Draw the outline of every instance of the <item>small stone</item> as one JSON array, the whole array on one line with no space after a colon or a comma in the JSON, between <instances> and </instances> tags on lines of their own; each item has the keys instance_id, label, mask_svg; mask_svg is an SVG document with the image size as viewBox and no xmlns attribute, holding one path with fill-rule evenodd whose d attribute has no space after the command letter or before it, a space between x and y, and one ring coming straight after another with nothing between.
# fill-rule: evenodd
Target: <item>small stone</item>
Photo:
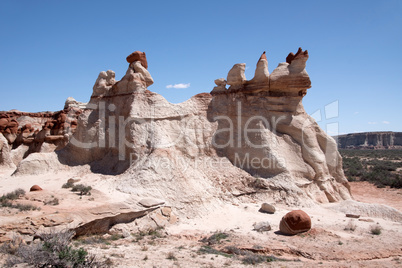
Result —
<instances>
[{"instance_id":1,"label":"small stone","mask_svg":"<svg viewBox=\"0 0 402 268\"><path fill-rule=\"evenodd\" d=\"M170 217L172 211L171 207L163 207L162 209L161 207L161 212L163 216L168 217Z\"/></svg>"},{"instance_id":2,"label":"small stone","mask_svg":"<svg viewBox=\"0 0 402 268\"><path fill-rule=\"evenodd\" d=\"M374 222L374 220L372 219L359 219L359 221L368 222Z\"/></svg>"},{"instance_id":3,"label":"small stone","mask_svg":"<svg viewBox=\"0 0 402 268\"><path fill-rule=\"evenodd\" d=\"M43 190L40 186L36 185L34 185L30 188L30 192L37 191L42 191Z\"/></svg>"},{"instance_id":4,"label":"small stone","mask_svg":"<svg viewBox=\"0 0 402 268\"><path fill-rule=\"evenodd\" d=\"M165 203L165 201L157 199L151 198L145 198L139 201L140 206L141 205L148 208L151 207L161 205Z\"/></svg>"},{"instance_id":5,"label":"small stone","mask_svg":"<svg viewBox=\"0 0 402 268\"><path fill-rule=\"evenodd\" d=\"M253 226L255 231L260 232L269 231L271 230L271 226L269 222L267 221L262 221L264 222L254 223Z\"/></svg>"},{"instance_id":6,"label":"small stone","mask_svg":"<svg viewBox=\"0 0 402 268\"><path fill-rule=\"evenodd\" d=\"M77 179L72 178L68 179L67 183L72 184L73 184L80 181L80 179Z\"/></svg>"},{"instance_id":7,"label":"small stone","mask_svg":"<svg viewBox=\"0 0 402 268\"><path fill-rule=\"evenodd\" d=\"M261 206L261 207L259 211L265 213L273 214L275 213L276 209L273 205L267 203L263 203Z\"/></svg>"}]
</instances>

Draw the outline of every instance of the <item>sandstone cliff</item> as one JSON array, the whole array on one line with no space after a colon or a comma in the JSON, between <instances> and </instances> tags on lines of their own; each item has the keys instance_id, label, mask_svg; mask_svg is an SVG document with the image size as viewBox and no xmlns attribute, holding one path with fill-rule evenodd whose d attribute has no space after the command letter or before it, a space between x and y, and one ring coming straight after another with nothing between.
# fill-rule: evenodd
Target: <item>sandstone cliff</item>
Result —
<instances>
[{"instance_id":1,"label":"sandstone cliff","mask_svg":"<svg viewBox=\"0 0 402 268\"><path fill-rule=\"evenodd\" d=\"M402 132L366 132L362 133L355 133L343 135L336 136L334 137L338 144L338 148L347 149L347 148L352 149L402 149Z\"/></svg>"},{"instance_id":2,"label":"sandstone cliff","mask_svg":"<svg viewBox=\"0 0 402 268\"><path fill-rule=\"evenodd\" d=\"M79 118L77 129L67 147L58 153L61 162L68 165L90 164L92 172L118 175L120 182L119 189L139 198L144 195L162 198L179 207L199 205L231 197L258 193L280 201L296 204L312 202L333 202L350 198L349 185L343 173L341 159L334 140L323 132L312 118L305 113L301 100L311 85L309 77L305 69L308 53L299 49L298 53L290 55L287 63L280 63L270 76L268 69L268 63L265 53L258 60L254 78L248 81L244 76L245 64L236 64L229 72L227 80L223 78L215 80L217 85L210 94L205 93L199 94L180 104L171 104L158 94L151 92L146 88L153 83L153 79L139 58L130 60L126 75L118 82L113 71L101 72L94 86L90 102Z\"/></svg>"},{"instance_id":3,"label":"sandstone cliff","mask_svg":"<svg viewBox=\"0 0 402 268\"><path fill-rule=\"evenodd\" d=\"M15 110L7 111L0 111L0 140L4 140L0 148L0 165L9 166L17 165L31 153L42 152L52 152L63 148L68 142L70 137L77 127L77 119L83 108L85 108L86 104L78 102L74 99L70 97L66 100L64 109L56 112L40 112L36 113L28 112L23 112ZM3 163L13 163L7 165Z\"/></svg>"},{"instance_id":4,"label":"sandstone cliff","mask_svg":"<svg viewBox=\"0 0 402 268\"><path fill-rule=\"evenodd\" d=\"M133 200L149 197L163 199L178 209L198 213L196 208L220 206L222 201L233 202L247 196L295 205L311 205L317 202L324 203L350 199L349 185L343 173L341 160L335 141L324 132L304 110L302 100L312 84L305 68L309 53L300 49L296 54L291 53L270 75L265 51L257 62L254 78L247 80L244 74L245 64L235 64L228 74L227 79L222 78L215 80L216 86L211 93L201 93L180 104L171 104L160 95L146 89L154 82L147 68L148 64L144 52L136 52L126 58L129 64L126 73L119 82L115 80L115 73L110 70L100 73L95 83L90 101L79 115L75 132L72 136L68 135L69 142L66 147L51 154L31 154L19 163L14 175L18 176L27 172L32 174L88 165L93 172L105 175L115 175L117 190L129 194Z\"/></svg>"}]
</instances>

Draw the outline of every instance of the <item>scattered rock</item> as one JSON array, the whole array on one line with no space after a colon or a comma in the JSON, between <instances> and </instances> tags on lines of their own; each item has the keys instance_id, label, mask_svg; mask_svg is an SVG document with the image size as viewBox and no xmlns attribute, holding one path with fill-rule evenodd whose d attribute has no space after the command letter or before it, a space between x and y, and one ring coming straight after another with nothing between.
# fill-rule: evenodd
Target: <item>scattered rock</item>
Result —
<instances>
[{"instance_id":1,"label":"scattered rock","mask_svg":"<svg viewBox=\"0 0 402 268\"><path fill-rule=\"evenodd\" d=\"M372 219L359 219L359 221L368 222L374 222L374 220Z\"/></svg>"},{"instance_id":2,"label":"scattered rock","mask_svg":"<svg viewBox=\"0 0 402 268\"><path fill-rule=\"evenodd\" d=\"M43 190L40 186L36 185L34 185L30 188L30 192L37 191L42 191Z\"/></svg>"},{"instance_id":3,"label":"scattered rock","mask_svg":"<svg viewBox=\"0 0 402 268\"><path fill-rule=\"evenodd\" d=\"M161 207L161 212L163 216L170 217L172 212L172 211L171 207L163 207L162 209Z\"/></svg>"},{"instance_id":4,"label":"scattered rock","mask_svg":"<svg viewBox=\"0 0 402 268\"><path fill-rule=\"evenodd\" d=\"M254 223L253 226L255 231L259 232L270 231L272 229L270 223L267 221L262 221L264 222Z\"/></svg>"},{"instance_id":5,"label":"scattered rock","mask_svg":"<svg viewBox=\"0 0 402 268\"><path fill-rule=\"evenodd\" d=\"M301 210L295 210L288 213L281 219L280 224L280 232L284 234L290 235L294 235L298 233L305 232L311 229L311 219L309 215L303 211Z\"/></svg>"},{"instance_id":6,"label":"scattered rock","mask_svg":"<svg viewBox=\"0 0 402 268\"><path fill-rule=\"evenodd\" d=\"M360 215L352 214L351 214L346 214L346 217L353 218L357 218L355 219L360 218Z\"/></svg>"},{"instance_id":7,"label":"scattered rock","mask_svg":"<svg viewBox=\"0 0 402 268\"><path fill-rule=\"evenodd\" d=\"M109 234L114 235L120 235L125 238L130 237L131 235L129 230L126 224L116 224L109 230Z\"/></svg>"},{"instance_id":8,"label":"scattered rock","mask_svg":"<svg viewBox=\"0 0 402 268\"><path fill-rule=\"evenodd\" d=\"M261 206L261 207L259 211L265 213L273 214L275 213L276 209L273 205L267 203L263 203Z\"/></svg>"},{"instance_id":9,"label":"scattered rock","mask_svg":"<svg viewBox=\"0 0 402 268\"><path fill-rule=\"evenodd\" d=\"M68 185L69 184L73 184L76 183L80 181L80 179L77 179L71 178L67 180Z\"/></svg>"},{"instance_id":10,"label":"scattered rock","mask_svg":"<svg viewBox=\"0 0 402 268\"><path fill-rule=\"evenodd\" d=\"M155 206L162 205L166 202L165 201L157 199L151 198L145 198L141 200L140 199L139 204L147 208Z\"/></svg>"}]
</instances>

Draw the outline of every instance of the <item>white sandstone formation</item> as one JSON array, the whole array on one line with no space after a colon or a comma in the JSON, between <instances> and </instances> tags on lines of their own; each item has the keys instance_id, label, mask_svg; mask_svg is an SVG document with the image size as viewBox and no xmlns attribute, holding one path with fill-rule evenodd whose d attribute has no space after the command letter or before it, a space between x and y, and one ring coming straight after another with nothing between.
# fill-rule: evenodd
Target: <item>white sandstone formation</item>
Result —
<instances>
[{"instance_id":1,"label":"white sandstone formation","mask_svg":"<svg viewBox=\"0 0 402 268\"><path fill-rule=\"evenodd\" d=\"M263 84L259 86L261 86L268 85L269 81L268 61L267 60L265 52L265 50L262 55L258 61L257 64L254 77L253 79L248 82L251 84Z\"/></svg>"},{"instance_id":2,"label":"white sandstone formation","mask_svg":"<svg viewBox=\"0 0 402 268\"><path fill-rule=\"evenodd\" d=\"M73 108L85 109L87 104L88 103L85 103L77 101L72 97L68 97L65 102L64 110L68 109L66 110Z\"/></svg>"},{"instance_id":3,"label":"white sandstone formation","mask_svg":"<svg viewBox=\"0 0 402 268\"><path fill-rule=\"evenodd\" d=\"M246 82L246 78L244 73L246 64L244 63L238 63L240 64L235 64L229 72L227 78L227 84L231 86L232 89L237 89L241 87Z\"/></svg>"},{"instance_id":4,"label":"white sandstone formation","mask_svg":"<svg viewBox=\"0 0 402 268\"><path fill-rule=\"evenodd\" d=\"M109 70L108 71L104 71L100 72L94 86L93 87L93 96L102 96L108 93L108 92L112 87L115 83L115 74L113 71Z\"/></svg>"},{"instance_id":5,"label":"white sandstone formation","mask_svg":"<svg viewBox=\"0 0 402 268\"><path fill-rule=\"evenodd\" d=\"M227 90L226 87L227 81L223 78L219 78L214 81L217 86L213 88L212 92L223 92Z\"/></svg>"},{"instance_id":6,"label":"white sandstone formation","mask_svg":"<svg viewBox=\"0 0 402 268\"><path fill-rule=\"evenodd\" d=\"M118 189L140 200L145 197L162 199L180 209L203 206L208 207L219 206L219 200L230 200L234 197L258 192L260 196L279 202L296 205L310 205L316 202L333 202L350 198L349 185L343 173L341 159L334 142L303 109L302 102L303 94L311 84L304 66L308 57L307 53L301 52L294 57L292 62L281 64L270 76L267 68L268 64L264 53L257 64L256 76L248 82L244 76L245 64L236 64L229 72L227 82L231 87L226 91L226 81L220 78L215 81L217 85L211 94L199 94L180 104L171 104L158 94L145 90L152 80L148 72L138 61L131 63L125 76L103 95L93 95L89 104L93 107L84 111L79 118L77 130L66 148L58 154L63 163L71 165L90 164L93 172L117 175L120 182Z\"/></svg>"},{"instance_id":7,"label":"white sandstone formation","mask_svg":"<svg viewBox=\"0 0 402 268\"><path fill-rule=\"evenodd\" d=\"M1 132L0 135L0 167L11 168L15 168L15 166L12 160L10 147L7 140Z\"/></svg>"}]
</instances>

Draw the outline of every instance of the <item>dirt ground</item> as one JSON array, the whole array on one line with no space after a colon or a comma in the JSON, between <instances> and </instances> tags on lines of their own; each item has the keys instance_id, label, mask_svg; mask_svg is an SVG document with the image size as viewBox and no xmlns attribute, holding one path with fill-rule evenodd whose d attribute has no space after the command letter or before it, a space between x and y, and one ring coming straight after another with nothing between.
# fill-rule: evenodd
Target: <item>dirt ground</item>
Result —
<instances>
[{"instance_id":1,"label":"dirt ground","mask_svg":"<svg viewBox=\"0 0 402 268\"><path fill-rule=\"evenodd\" d=\"M392 222L374 218L350 219L341 214L318 208L304 209L312 218L313 228L308 232L293 236L284 236L278 232L280 219L290 208L278 206L275 215L264 214L257 212L259 205L251 203L240 206L229 206L206 217L198 219L187 219L176 225L168 227L160 231L160 235L146 235L140 239L132 237L111 242L111 245L91 245L91 252L106 259L112 266L119 267L244 267L253 263L255 267L402 267L402 226L400 222ZM352 189L354 198L359 201L371 203L380 203L401 209L402 199L402 190L384 188L380 189L366 182L353 182ZM272 225L272 231L260 233L252 230L252 223L267 219ZM378 224L382 229L380 235L372 235L369 228ZM212 240L213 235L221 235L226 238L217 241ZM344 230L348 226L354 226L354 230ZM259 263L261 259L265 260Z\"/></svg>"},{"instance_id":2,"label":"dirt ground","mask_svg":"<svg viewBox=\"0 0 402 268\"><path fill-rule=\"evenodd\" d=\"M321 206L301 208L311 216L313 228L308 232L292 236L282 235L279 231L279 220L288 212L299 207L290 207L275 203L276 211L273 215L258 212L262 202L228 204L205 215L193 218L182 216L177 223L151 233L131 233L124 237L107 234L102 236L80 238L72 243L76 246L85 248L99 260L107 263L109 267L245 267L252 264L256 267L402 267L402 223L378 218L362 217L358 219L347 218L343 213ZM31 217L35 214L58 213L88 204L98 204L108 200L101 193L107 193L110 198L125 199L120 193L113 192L109 184L110 178L89 177L84 180L96 186L92 195L81 199L75 194L70 193L68 189L61 189L60 185L66 181L66 174L59 174L50 178L46 176L36 176L20 178L19 185L26 188L31 186L33 180L41 185L46 185L47 189L44 193L60 197L60 204L56 206L42 206L42 211L20 213L16 216L2 211L0 223L12 225L14 221ZM362 202L384 204L402 211L402 189L377 188L368 182L352 182L351 186L354 199ZM273 229L266 232L253 231L253 223L268 221ZM14 189L9 178L2 181L0 189L3 193ZM371 233L372 226L381 226L381 235L375 235ZM35 194L28 194L32 200Z\"/></svg>"}]
</instances>

